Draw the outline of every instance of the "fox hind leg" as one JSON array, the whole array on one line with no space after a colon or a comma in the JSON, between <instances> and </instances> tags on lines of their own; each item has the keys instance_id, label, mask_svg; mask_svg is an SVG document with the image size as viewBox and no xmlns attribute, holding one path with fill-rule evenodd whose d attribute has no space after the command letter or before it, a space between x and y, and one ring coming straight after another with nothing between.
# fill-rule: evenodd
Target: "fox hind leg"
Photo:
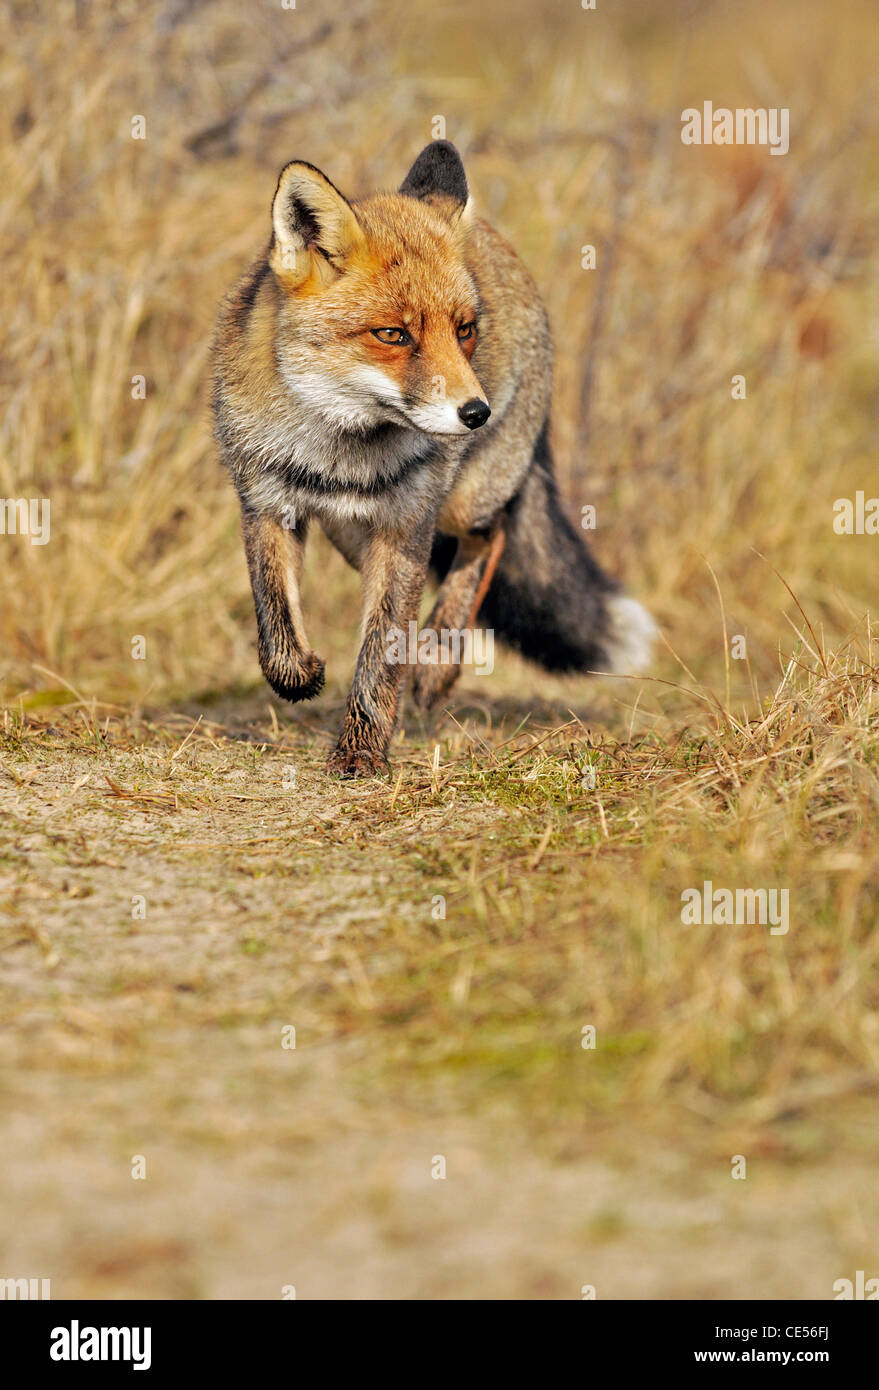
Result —
<instances>
[{"instance_id":1,"label":"fox hind leg","mask_svg":"<svg viewBox=\"0 0 879 1390\"><path fill-rule=\"evenodd\" d=\"M433 609L423 628L434 633L465 631L472 628L503 552L505 537L502 529L496 528L487 532L474 532L460 540L455 558L442 584ZM420 709L429 710L450 693L460 674L460 661L428 662L420 661L415 670L413 680L413 699Z\"/></svg>"}]
</instances>

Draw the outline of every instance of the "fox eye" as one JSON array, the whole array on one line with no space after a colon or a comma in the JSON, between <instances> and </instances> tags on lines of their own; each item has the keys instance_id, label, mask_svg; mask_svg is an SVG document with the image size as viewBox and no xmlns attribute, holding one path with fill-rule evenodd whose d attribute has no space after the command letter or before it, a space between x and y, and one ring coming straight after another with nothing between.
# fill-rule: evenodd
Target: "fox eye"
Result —
<instances>
[{"instance_id":1,"label":"fox eye","mask_svg":"<svg viewBox=\"0 0 879 1390\"><path fill-rule=\"evenodd\" d=\"M390 345L409 345L412 341L411 337L405 329L394 327L385 327L371 330L372 334L381 342Z\"/></svg>"},{"instance_id":2,"label":"fox eye","mask_svg":"<svg viewBox=\"0 0 879 1390\"><path fill-rule=\"evenodd\" d=\"M465 341L470 339L475 336L476 330L476 324L474 320L460 325L457 330L457 336L460 341Z\"/></svg>"}]
</instances>

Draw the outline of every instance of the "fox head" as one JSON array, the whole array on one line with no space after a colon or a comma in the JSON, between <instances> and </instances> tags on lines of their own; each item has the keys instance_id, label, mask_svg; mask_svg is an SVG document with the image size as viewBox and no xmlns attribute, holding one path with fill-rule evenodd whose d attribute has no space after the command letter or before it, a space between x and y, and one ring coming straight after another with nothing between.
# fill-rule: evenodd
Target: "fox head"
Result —
<instances>
[{"instance_id":1,"label":"fox head","mask_svg":"<svg viewBox=\"0 0 879 1390\"><path fill-rule=\"evenodd\" d=\"M476 285L465 264L464 249L471 221L467 184L459 154L449 142L439 141L425 147L396 194L379 193L355 202L348 201L320 170L301 161L288 164L281 173L273 204L269 264L280 291L275 354L287 387L306 404L341 429L365 430L388 422L415 428L429 435L463 435L485 423L491 412L471 363L479 332L479 300Z\"/></svg>"}]
</instances>

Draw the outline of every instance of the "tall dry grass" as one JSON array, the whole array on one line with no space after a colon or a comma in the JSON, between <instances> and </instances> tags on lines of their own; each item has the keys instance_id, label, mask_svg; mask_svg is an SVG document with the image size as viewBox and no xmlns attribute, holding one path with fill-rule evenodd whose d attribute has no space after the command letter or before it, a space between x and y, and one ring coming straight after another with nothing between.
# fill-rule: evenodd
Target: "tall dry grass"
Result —
<instances>
[{"instance_id":1,"label":"tall dry grass","mask_svg":"<svg viewBox=\"0 0 879 1390\"><path fill-rule=\"evenodd\" d=\"M51 500L52 542L39 548L13 536L0 539L0 678L4 694L39 700L66 682L90 697L157 701L260 685L234 496L214 460L205 379L216 301L265 238L274 176L285 159L305 156L352 193L397 182L441 115L464 155L479 206L519 247L547 300L557 343L555 442L569 505L598 507L597 551L653 608L673 648L697 678L722 679L724 653L713 569L732 632L746 635L751 671L733 662L734 693L775 677L797 611L771 567L791 585L832 648L861 625L873 592L875 538L833 534L832 501L872 486L877 407L876 108L869 4L735 4L624 5L597 12L509 3L480 7L336 3L299 6L179 3L7 5L0 212L4 251L0 309L4 330L0 495ZM790 106L791 153L682 147L680 110L709 96L717 103ZM331 555L312 556L309 611L338 683L351 663L356 627L356 586ZM663 652L654 673L676 679L682 668ZM597 246L597 270L581 269L580 246ZM731 376L746 375L747 400L731 400ZM132 636L147 638L147 661L131 660ZM146 140L131 138L133 116L146 117ZM132 398L132 378L146 377L146 400Z\"/></svg>"}]
</instances>

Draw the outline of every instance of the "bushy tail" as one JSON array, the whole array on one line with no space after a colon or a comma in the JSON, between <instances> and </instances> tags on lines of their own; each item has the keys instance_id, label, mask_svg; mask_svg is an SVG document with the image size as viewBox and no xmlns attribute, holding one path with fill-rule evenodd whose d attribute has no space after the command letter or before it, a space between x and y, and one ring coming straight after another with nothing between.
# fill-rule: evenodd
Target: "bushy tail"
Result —
<instances>
[{"instance_id":1,"label":"bushy tail","mask_svg":"<svg viewBox=\"0 0 879 1390\"><path fill-rule=\"evenodd\" d=\"M558 496L545 429L536 444L534 461L519 492L508 505L505 521L506 542L500 563L479 612L478 625L493 629L506 643L550 671L595 671L633 674L647 665L654 628L653 619L639 603L625 596L592 557L583 534L575 530L564 513Z\"/></svg>"}]
</instances>

